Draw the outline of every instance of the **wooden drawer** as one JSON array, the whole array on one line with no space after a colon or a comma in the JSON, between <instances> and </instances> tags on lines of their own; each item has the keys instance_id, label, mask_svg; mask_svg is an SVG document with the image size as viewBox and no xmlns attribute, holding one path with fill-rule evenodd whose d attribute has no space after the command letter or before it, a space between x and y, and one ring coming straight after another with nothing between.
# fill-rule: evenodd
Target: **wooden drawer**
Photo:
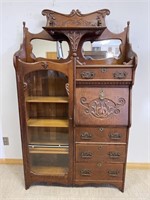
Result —
<instances>
[{"instance_id":1,"label":"wooden drawer","mask_svg":"<svg viewBox=\"0 0 150 200\"><path fill-rule=\"evenodd\" d=\"M105 142L126 143L127 133L127 128L106 128L100 127L94 128L80 127L76 127L75 130L75 138L76 142Z\"/></svg>"},{"instance_id":2,"label":"wooden drawer","mask_svg":"<svg viewBox=\"0 0 150 200\"><path fill-rule=\"evenodd\" d=\"M108 144L110 145L104 144L95 144L97 145L89 144L76 144L76 162L96 162L115 163L120 162L124 163L125 161L126 145L120 145Z\"/></svg>"},{"instance_id":3,"label":"wooden drawer","mask_svg":"<svg viewBox=\"0 0 150 200\"><path fill-rule=\"evenodd\" d=\"M106 164L94 163L90 163L87 165L84 163L76 163L76 180L95 180L122 180L123 176L123 164Z\"/></svg>"},{"instance_id":4,"label":"wooden drawer","mask_svg":"<svg viewBox=\"0 0 150 200\"><path fill-rule=\"evenodd\" d=\"M129 125L128 112L129 114L128 108L129 110L129 89L127 88L113 88L115 87L105 88L92 87L90 88L76 88L75 109L75 124L78 125L94 126L111 125L121 125L125 126Z\"/></svg>"},{"instance_id":5,"label":"wooden drawer","mask_svg":"<svg viewBox=\"0 0 150 200\"><path fill-rule=\"evenodd\" d=\"M119 80L132 81L132 69L130 68L115 68L97 67L96 68L92 67L85 68L81 67L83 68L77 68L76 75L76 79L81 81L81 80L85 81L83 80L103 80L105 79L107 81L117 81Z\"/></svg>"}]
</instances>

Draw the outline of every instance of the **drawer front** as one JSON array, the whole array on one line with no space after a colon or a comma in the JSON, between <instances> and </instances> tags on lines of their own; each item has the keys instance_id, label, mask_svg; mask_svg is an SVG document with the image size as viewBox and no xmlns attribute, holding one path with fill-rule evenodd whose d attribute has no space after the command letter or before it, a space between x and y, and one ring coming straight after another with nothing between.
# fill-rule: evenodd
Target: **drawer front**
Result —
<instances>
[{"instance_id":1,"label":"drawer front","mask_svg":"<svg viewBox=\"0 0 150 200\"><path fill-rule=\"evenodd\" d=\"M75 121L76 125L85 125L92 126L97 125L95 126L108 125L123 125L127 126L129 124L128 119L128 111L129 93L128 88L99 88L95 87L97 88L76 88L75 110Z\"/></svg>"},{"instance_id":2,"label":"drawer front","mask_svg":"<svg viewBox=\"0 0 150 200\"><path fill-rule=\"evenodd\" d=\"M130 68L121 68L123 69L117 68L104 68L106 67L97 68L99 67L95 68L92 67L87 69L83 68L78 68L76 72L76 79L79 80L94 80L98 79L101 80L108 79L112 81L116 81L121 80L131 81L132 79L132 69Z\"/></svg>"},{"instance_id":3,"label":"drawer front","mask_svg":"<svg viewBox=\"0 0 150 200\"><path fill-rule=\"evenodd\" d=\"M100 165L99 163L93 163L86 165L83 163L76 163L76 180L109 180L122 180L123 176L123 164L104 164Z\"/></svg>"},{"instance_id":4,"label":"drawer front","mask_svg":"<svg viewBox=\"0 0 150 200\"><path fill-rule=\"evenodd\" d=\"M90 145L82 144L77 144L76 147L76 162L100 162L111 163L115 163L120 162L125 163L125 159L126 145L113 145L115 144L104 145L98 144L100 145L94 145L88 144Z\"/></svg>"},{"instance_id":5,"label":"drawer front","mask_svg":"<svg viewBox=\"0 0 150 200\"><path fill-rule=\"evenodd\" d=\"M76 127L75 130L75 138L76 142L113 142L117 143L123 142L121 143L126 143L127 133L127 129L125 128L108 128L102 127L94 128L80 127Z\"/></svg>"}]
</instances>

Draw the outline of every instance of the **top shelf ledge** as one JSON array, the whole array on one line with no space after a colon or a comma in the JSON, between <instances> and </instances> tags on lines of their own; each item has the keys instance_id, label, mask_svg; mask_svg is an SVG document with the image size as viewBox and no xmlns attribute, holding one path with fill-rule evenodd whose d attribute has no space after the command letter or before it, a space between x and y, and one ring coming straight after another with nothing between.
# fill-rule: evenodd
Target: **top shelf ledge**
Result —
<instances>
[{"instance_id":1,"label":"top shelf ledge","mask_svg":"<svg viewBox=\"0 0 150 200\"><path fill-rule=\"evenodd\" d=\"M68 97L62 96L56 96L58 97L54 96L30 96L26 97L26 102L31 103L68 103Z\"/></svg>"}]
</instances>

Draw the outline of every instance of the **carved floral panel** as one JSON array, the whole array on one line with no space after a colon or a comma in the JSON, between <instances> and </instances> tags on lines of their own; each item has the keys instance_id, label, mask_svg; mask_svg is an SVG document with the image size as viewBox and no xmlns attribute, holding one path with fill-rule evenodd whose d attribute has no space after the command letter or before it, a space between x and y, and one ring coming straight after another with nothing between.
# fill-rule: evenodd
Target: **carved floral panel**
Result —
<instances>
[{"instance_id":1,"label":"carved floral panel","mask_svg":"<svg viewBox=\"0 0 150 200\"><path fill-rule=\"evenodd\" d=\"M90 125L94 124L99 126L102 125L114 125L112 124L121 125L128 125L129 121L128 120L128 105L129 101L128 88L102 88L95 87L91 88L77 88L76 97L76 104L77 106L75 116L76 124L85 125Z\"/></svg>"}]
</instances>

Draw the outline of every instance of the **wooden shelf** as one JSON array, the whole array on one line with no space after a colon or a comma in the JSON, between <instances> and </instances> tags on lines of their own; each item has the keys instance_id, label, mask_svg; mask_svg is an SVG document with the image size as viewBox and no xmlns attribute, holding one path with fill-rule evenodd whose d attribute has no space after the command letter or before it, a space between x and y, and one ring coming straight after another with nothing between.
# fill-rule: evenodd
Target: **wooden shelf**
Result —
<instances>
[{"instance_id":1,"label":"wooden shelf","mask_svg":"<svg viewBox=\"0 0 150 200\"><path fill-rule=\"evenodd\" d=\"M62 96L57 97L53 96L50 97L46 96L30 96L26 98L26 102L33 103L68 103L68 97Z\"/></svg>"},{"instance_id":2,"label":"wooden shelf","mask_svg":"<svg viewBox=\"0 0 150 200\"><path fill-rule=\"evenodd\" d=\"M39 148L41 147L36 147L34 148L30 147L29 149L29 153L34 154L68 154L68 152L69 152L67 147L43 147Z\"/></svg>"},{"instance_id":3,"label":"wooden shelf","mask_svg":"<svg viewBox=\"0 0 150 200\"><path fill-rule=\"evenodd\" d=\"M47 167L43 166L32 166L31 169L32 172L36 174L42 175L46 175L59 176L63 176L67 174L68 174L68 168L62 167L55 167L47 166L49 167L45 166Z\"/></svg>"},{"instance_id":4,"label":"wooden shelf","mask_svg":"<svg viewBox=\"0 0 150 200\"><path fill-rule=\"evenodd\" d=\"M69 127L69 123L68 120L60 119L31 119L27 120L27 126L30 127Z\"/></svg>"},{"instance_id":5,"label":"wooden shelf","mask_svg":"<svg viewBox=\"0 0 150 200\"><path fill-rule=\"evenodd\" d=\"M64 140L65 141L61 140L58 140L49 142L38 141L40 142L34 141L30 142L29 146L30 145L43 145L47 146L58 145L68 145L68 141Z\"/></svg>"}]
</instances>

